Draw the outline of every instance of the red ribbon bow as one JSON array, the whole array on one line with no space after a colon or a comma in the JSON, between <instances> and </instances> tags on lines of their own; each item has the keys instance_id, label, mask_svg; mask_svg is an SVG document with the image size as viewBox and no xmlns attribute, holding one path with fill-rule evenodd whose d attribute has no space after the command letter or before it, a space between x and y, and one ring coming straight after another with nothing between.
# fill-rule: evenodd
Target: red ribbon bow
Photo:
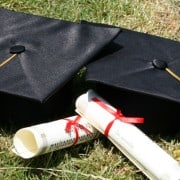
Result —
<instances>
[{"instance_id":1,"label":"red ribbon bow","mask_svg":"<svg viewBox=\"0 0 180 180\"><path fill-rule=\"evenodd\" d=\"M74 120L68 119L66 118L64 119L68 121L66 125L66 129L65 127L66 132L70 132L71 130L72 125L74 127L75 135L75 140L73 144L74 146L78 141L79 137L78 128L82 129L83 130L88 134L92 134L92 132L81 124L78 123L81 118L81 116L77 116Z\"/></svg>"},{"instance_id":2,"label":"red ribbon bow","mask_svg":"<svg viewBox=\"0 0 180 180\"><path fill-rule=\"evenodd\" d=\"M107 138L109 133L109 132L112 126L115 121L115 120L119 120L126 123L136 124L139 123L144 123L144 118L136 117L125 117L122 113L120 109L116 109L116 111L115 111L107 105L104 102L97 98L92 98L92 102L93 101L99 105L107 111L114 116L114 118L107 126L104 132L104 134Z\"/></svg>"}]
</instances>

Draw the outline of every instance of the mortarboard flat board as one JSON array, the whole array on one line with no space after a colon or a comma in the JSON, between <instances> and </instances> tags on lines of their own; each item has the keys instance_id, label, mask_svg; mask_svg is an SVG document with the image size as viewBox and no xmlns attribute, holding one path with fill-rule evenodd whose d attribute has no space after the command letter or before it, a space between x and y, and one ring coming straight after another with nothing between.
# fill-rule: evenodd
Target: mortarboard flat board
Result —
<instances>
[{"instance_id":1,"label":"mortarboard flat board","mask_svg":"<svg viewBox=\"0 0 180 180\"><path fill-rule=\"evenodd\" d=\"M0 120L8 119L8 116L13 120L23 121L43 119L47 119L54 115L51 111L57 110L59 113L63 111L67 101L71 95L70 93L71 87L69 84L74 75L80 68L86 64L107 44L119 33L119 28L105 28L95 27L89 24L81 24L50 18L16 12L4 9L0 9L0 78L0 103L3 107L2 110L3 113Z\"/></svg>"},{"instance_id":2,"label":"mortarboard flat board","mask_svg":"<svg viewBox=\"0 0 180 180\"><path fill-rule=\"evenodd\" d=\"M169 39L125 29L121 29L121 33L115 38L113 42L106 47L105 51L109 52L105 56L101 53L98 60L89 64L87 67L86 81L95 83L98 92L113 105L121 109L124 114L128 116L141 116L145 118L145 124L138 126L147 133L176 133L180 131L179 127L180 123L180 75L180 43ZM96 26L102 26L98 24L93 24Z\"/></svg>"}]
</instances>

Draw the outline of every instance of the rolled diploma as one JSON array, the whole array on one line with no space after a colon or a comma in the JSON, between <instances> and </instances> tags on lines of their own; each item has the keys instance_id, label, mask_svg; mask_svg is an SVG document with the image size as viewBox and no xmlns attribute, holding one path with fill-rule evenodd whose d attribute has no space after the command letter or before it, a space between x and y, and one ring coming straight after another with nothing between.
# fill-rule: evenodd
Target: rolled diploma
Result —
<instances>
[{"instance_id":1,"label":"rolled diploma","mask_svg":"<svg viewBox=\"0 0 180 180\"><path fill-rule=\"evenodd\" d=\"M38 155L43 154L50 152L68 147L73 145L76 138L76 134L73 125L71 127L71 131L67 133L65 129L68 121L64 119L63 119L55 121L46 123L44 123L24 128L21 129L16 132L13 138L13 147L15 147L11 150L17 155L25 159L31 158ZM79 144L90 140L95 138L96 137L98 133L96 129L91 126L85 119L81 117L78 123L82 125L90 131L93 132L90 134L88 133L83 130L84 129L78 128L78 140L76 144ZM76 116L72 116L65 119L74 120L78 117Z\"/></svg>"},{"instance_id":2,"label":"rolled diploma","mask_svg":"<svg viewBox=\"0 0 180 180\"><path fill-rule=\"evenodd\" d=\"M174 159L166 152L161 148L140 130L134 125L122 122L120 120L116 120L110 130L108 135L108 139L142 171L147 177L151 179L170 180L176 180L180 179L180 166L178 162ZM108 124L114 119L114 115L111 114L91 99L95 97L101 100L115 111L116 109L108 104L105 100L97 95L93 90L89 90L86 94L81 95L76 101L76 111L82 116L86 118L89 123L103 134Z\"/></svg>"}]
</instances>

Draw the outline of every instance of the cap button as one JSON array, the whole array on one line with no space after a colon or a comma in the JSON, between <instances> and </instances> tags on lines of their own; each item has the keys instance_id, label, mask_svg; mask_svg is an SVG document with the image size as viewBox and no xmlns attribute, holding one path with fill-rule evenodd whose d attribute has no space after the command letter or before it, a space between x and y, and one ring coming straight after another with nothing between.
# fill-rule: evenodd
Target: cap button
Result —
<instances>
[{"instance_id":1,"label":"cap button","mask_svg":"<svg viewBox=\"0 0 180 180\"><path fill-rule=\"evenodd\" d=\"M167 63L164 61L158 59L154 59L152 62L152 63L154 67L162 70L166 68L167 68Z\"/></svg>"},{"instance_id":2,"label":"cap button","mask_svg":"<svg viewBox=\"0 0 180 180\"><path fill-rule=\"evenodd\" d=\"M25 47L21 45L15 45L17 46L12 46L10 49L10 53L14 54L18 54L24 52L25 51Z\"/></svg>"}]
</instances>

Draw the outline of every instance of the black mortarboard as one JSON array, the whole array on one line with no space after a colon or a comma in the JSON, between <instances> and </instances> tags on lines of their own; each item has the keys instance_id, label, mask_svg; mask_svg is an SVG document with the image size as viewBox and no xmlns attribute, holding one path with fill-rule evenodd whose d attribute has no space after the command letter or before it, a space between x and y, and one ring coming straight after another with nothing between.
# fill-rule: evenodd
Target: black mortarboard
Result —
<instances>
[{"instance_id":1,"label":"black mortarboard","mask_svg":"<svg viewBox=\"0 0 180 180\"><path fill-rule=\"evenodd\" d=\"M72 78L75 73L83 66L87 63L107 44L118 34L119 30L118 28L101 28L86 24L81 24L43 17L1 9L0 10L0 103L2 107L1 120L10 118L20 120L30 120L47 119L54 115L54 112L62 112L70 95L70 86L65 88Z\"/></svg>"},{"instance_id":2,"label":"black mortarboard","mask_svg":"<svg viewBox=\"0 0 180 180\"><path fill-rule=\"evenodd\" d=\"M175 133L180 130L180 78L180 43L172 40L156 36L124 29L121 29L121 32L115 40L111 44L106 47L105 51L106 55L102 54L99 55L100 59L95 62L91 63L87 66L87 72L86 79L90 82L95 82L98 92L113 105L121 109L123 113L129 116L137 116L144 117L145 121L144 125L140 125L141 129L149 133L153 132L158 133Z\"/></svg>"}]
</instances>

